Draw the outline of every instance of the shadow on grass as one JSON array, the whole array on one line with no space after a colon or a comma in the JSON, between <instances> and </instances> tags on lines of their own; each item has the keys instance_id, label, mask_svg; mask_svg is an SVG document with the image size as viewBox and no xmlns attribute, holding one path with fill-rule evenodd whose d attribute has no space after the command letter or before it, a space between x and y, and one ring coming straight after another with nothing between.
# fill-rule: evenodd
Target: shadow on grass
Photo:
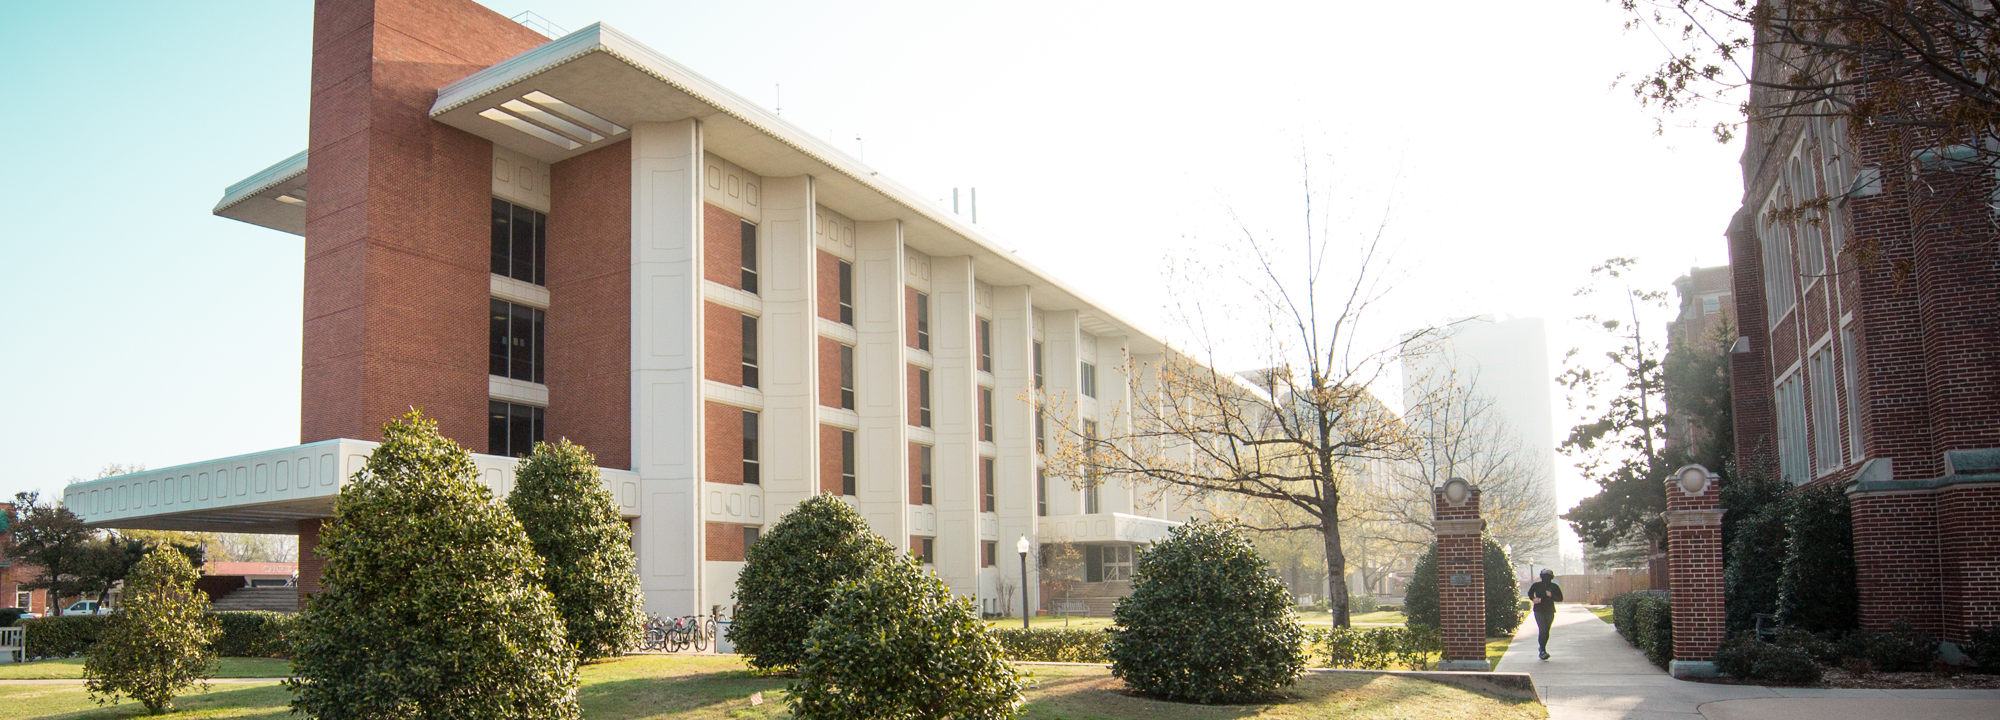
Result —
<instances>
[{"instance_id":1,"label":"shadow on grass","mask_svg":"<svg viewBox=\"0 0 2000 720\"><path fill-rule=\"evenodd\" d=\"M705 709L720 711L727 706L775 717L785 715L784 690L791 681L786 678L762 675L745 670L658 677L636 677L592 682L580 688L578 698L586 717L592 720L628 720L672 715ZM753 709L748 702L751 695L764 692L764 704Z\"/></svg>"},{"instance_id":2,"label":"shadow on grass","mask_svg":"<svg viewBox=\"0 0 2000 720\"><path fill-rule=\"evenodd\" d=\"M148 715L143 704L126 698L115 704L101 706L92 701L81 686L15 686L15 688L35 688L54 692L37 693L38 697L0 696L0 717L9 720L92 720L139 717L184 718L228 717L233 719L272 720L291 717L288 703L291 696L282 686L273 684L246 687L235 685L211 685L210 692L185 695L175 699L173 712L157 716Z\"/></svg>"}]
</instances>

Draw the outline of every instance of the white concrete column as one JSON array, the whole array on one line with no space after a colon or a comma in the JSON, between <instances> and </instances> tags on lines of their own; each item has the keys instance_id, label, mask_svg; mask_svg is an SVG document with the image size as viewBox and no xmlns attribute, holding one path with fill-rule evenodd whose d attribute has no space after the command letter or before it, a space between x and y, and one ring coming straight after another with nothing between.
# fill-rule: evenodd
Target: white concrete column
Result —
<instances>
[{"instance_id":1,"label":"white concrete column","mask_svg":"<svg viewBox=\"0 0 2000 720\"><path fill-rule=\"evenodd\" d=\"M971 258L966 256L932 257L931 339L934 427L936 431L934 503L938 517L934 560L939 576L951 586L954 595L977 596L979 568L978 526L980 491L978 475L980 454L977 369L975 284Z\"/></svg>"},{"instance_id":2,"label":"white concrete column","mask_svg":"<svg viewBox=\"0 0 2000 720\"><path fill-rule=\"evenodd\" d=\"M1003 607L1020 608L1021 570L1015 543L1025 534L1037 548L1035 517L1035 452L1033 392L1033 319L1032 292L1028 286L993 287L992 347L995 406L996 492L998 496L993 521L996 528L996 574L1015 586L1009 597L1000 598ZM1034 588L1034 557L1030 557L1028 588ZM1030 592L1030 603L1039 604L1038 593ZM1035 604L1025 610L1032 616Z\"/></svg>"},{"instance_id":3,"label":"white concrete column","mask_svg":"<svg viewBox=\"0 0 2000 720\"><path fill-rule=\"evenodd\" d=\"M874 530L900 550L908 550L909 444L905 386L907 359L904 334L905 314L905 258L900 221L856 222L856 258L854 274L855 327L858 341L856 349L856 407L860 429L857 435L857 506Z\"/></svg>"},{"instance_id":4,"label":"white concrete column","mask_svg":"<svg viewBox=\"0 0 2000 720\"><path fill-rule=\"evenodd\" d=\"M702 316L702 220L700 186L701 139L699 122L691 119L673 123L639 123L632 128L632 222L631 278L632 305L632 459L640 476L642 512L637 524L642 583L647 609L668 616L700 611L703 535L698 503L702 466L701 358Z\"/></svg>"},{"instance_id":5,"label":"white concrete column","mask_svg":"<svg viewBox=\"0 0 2000 720\"><path fill-rule=\"evenodd\" d=\"M1097 404L1101 435L1108 436L1124 435L1130 431L1130 373L1127 338L1123 336L1098 336L1097 391ZM1103 512L1136 513L1135 491L1123 482L1108 481L1099 489Z\"/></svg>"},{"instance_id":6,"label":"white concrete column","mask_svg":"<svg viewBox=\"0 0 2000 720\"><path fill-rule=\"evenodd\" d=\"M1064 423L1073 423L1080 429L1082 417L1078 412L1080 389L1078 385L1078 321L1076 311L1044 311L1044 394L1046 398L1049 452L1053 454L1064 440ZM1049 500L1048 514L1052 516L1079 514L1083 512L1082 493L1074 489L1066 478L1050 478L1048 482Z\"/></svg>"},{"instance_id":7,"label":"white concrete column","mask_svg":"<svg viewBox=\"0 0 2000 720\"><path fill-rule=\"evenodd\" d=\"M764 179L762 220L758 236L763 270L759 289L762 302L760 357L764 411L761 425L769 440L762 443L766 521L772 523L815 492L818 485L819 449L816 294L815 202L813 180L809 175Z\"/></svg>"}]
</instances>

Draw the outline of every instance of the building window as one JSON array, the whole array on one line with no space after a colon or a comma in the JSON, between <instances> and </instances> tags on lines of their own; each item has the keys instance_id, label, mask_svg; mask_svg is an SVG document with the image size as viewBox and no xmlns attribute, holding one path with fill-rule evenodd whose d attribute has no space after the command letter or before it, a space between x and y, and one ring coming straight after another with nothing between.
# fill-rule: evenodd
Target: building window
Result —
<instances>
[{"instance_id":1,"label":"building window","mask_svg":"<svg viewBox=\"0 0 2000 720\"><path fill-rule=\"evenodd\" d=\"M1042 342L1037 341L1033 343L1033 355L1032 359L1034 388L1040 391L1044 386L1044 377L1043 368L1044 350Z\"/></svg>"},{"instance_id":2,"label":"building window","mask_svg":"<svg viewBox=\"0 0 2000 720\"><path fill-rule=\"evenodd\" d=\"M1117 582L1130 580L1133 561L1131 545L1106 545L1097 547L1100 559L1102 582Z\"/></svg>"},{"instance_id":3,"label":"building window","mask_svg":"<svg viewBox=\"0 0 2000 720\"><path fill-rule=\"evenodd\" d=\"M1720 311L1720 306L1719 297L1715 296L1701 297L1701 302L1702 314L1707 315L1714 314Z\"/></svg>"},{"instance_id":4,"label":"building window","mask_svg":"<svg viewBox=\"0 0 2000 720\"><path fill-rule=\"evenodd\" d=\"M747 553L751 547L755 545L759 538L760 534L760 527L747 525L742 527L743 535L743 550Z\"/></svg>"},{"instance_id":5,"label":"building window","mask_svg":"<svg viewBox=\"0 0 2000 720\"><path fill-rule=\"evenodd\" d=\"M752 294L758 293L758 259L757 226L745 221L741 225L741 289Z\"/></svg>"},{"instance_id":6,"label":"building window","mask_svg":"<svg viewBox=\"0 0 2000 720\"><path fill-rule=\"evenodd\" d=\"M920 538L915 549L923 564L934 564L934 538L924 537L926 538Z\"/></svg>"},{"instance_id":7,"label":"building window","mask_svg":"<svg viewBox=\"0 0 2000 720\"><path fill-rule=\"evenodd\" d=\"M920 487L920 504L927 505L933 504L933 447L928 445L919 445Z\"/></svg>"},{"instance_id":8,"label":"building window","mask_svg":"<svg viewBox=\"0 0 2000 720\"><path fill-rule=\"evenodd\" d=\"M855 348L849 345L842 344L839 351L840 373L840 406L844 409L852 410L856 409L855 395Z\"/></svg>"},{"instance_id":9,"label":"building window","mask_svg":"<svg viewBox=\"0 0 2000 720\"><path fill-rule=\"evenodd\" d=\"M982 567L990 568L996 566L997 546L997 541L984 541L982 544Z\"/></svg>"},{"instance_id":10,"label":"building window","mask_svg":"<svg viewBox=\"0 0 2000 720\"><path fill-rule=\"evenodd\" d=\"M489 401L489 433L487 454L511 457L525 457L532 452L534 444L543 440L545 408L497 401Z\"/></svg>"},{"instance_id":11,"label":"building window","mask_svg":"<svg viewBox=\"0 0 2000 720\"><path fill-rule=\"evenodd\" d=\"M1860 425L1861 418L1858 395L1858 371L1859 361L1853 324L1841 328L1841 362L1843 366L1843 378L1845 385L1846 411L1844 415L1847 428L1848 447L1847 454L1850 462L1857 462L1865 458Z\"/></svg>"},{"instance_id":12,"label":"building window","mask_svg":"<svg viewBox=\"0 0 2000 720\"><path fill-rule=\"evenodd\" d=\"M1776 405L1778 422L1780 466L1782 476L1795 484L1801 484L1810 479L1806 433L1807 417L1800 374L1795 372L1776 386Z\"/></svg>"},{"instance_id":13,"label":"building window","mask_svg":"<svg viewBox=\"0 0 2000 720\"><path fill-rule=\"evenodd\" d=\"M761 485L759 439L759 414L751 411L742 411L743 452L742 483L748 485Z\"/></svg>"},{"instance_id":14,"label":"building window","mask_svg":"<svg viewBox=\"0 0 2000 720\"><path fill-rule=\"evenodd\" d=\"M919 426L928 428L932 426L931 372L926 369L918 369Z\"/></svg>"},{"instance_id":15,"label":"building window","mask_svg":"<svg viewBox=\"0 0 2000 720\"><path fill-rule=\"evenodd\" d=\"M1811 398L1812 442L1814 462L1818 475L1824 475L1842 467L1838 401L1836 393L1835 355L1832 343L1828 344L1810 357L1809 363Z\"/></svg>"},{"instance_id":16,"label":"building window","mask_svg":"<svg viewBox=\"0 0 2000 720\"><path fill-rule=\"evenodd\" d=\"M977 338L979 358L979 370L986 372L992 372L991 330L991 321L985 318L978 318L977 323Z\"/></svg>"},{"instance_id":17,"label":"building window","mask_svg":"<svg viewBox=\"0 0 2000 720\"><path fill-rule=\"evenodd\" d=\"M856 450L856 433L851 430L842 430L841 434L842 444L842 495L847 496L857 496Z\"/></svg>"},{"instance_id":18,"label":"building window","mask_svg":"<svg viewBox=\"0 0 2000 720\"><path fill-rule=\"evenodd\" d=\"M491 273L538 285L546 285L545 262L546 214L496 198L492 202Z\"/></svg>"},{"instance_id":19,"label":"building window","mask_svg":"<svg viewBox=\"0 0 2000 720\"><path fill-rule=\"evenodd\" d=\"M1096 381L1096 366L1091 363L1080 363L1079 385L1082 396L1095 398L1097 390Z\"/></svg>"},{"instance_id":20,"label":"building window","mask_svg":"<svg viewBox=\"0 0 2000 720\"><path fill-rule=\"evenodd\" d=\"M931 350L930 339L930 317L928 295L924 293L918 293L916 297L916 317L917 349L927 351Z\"/></svg>"},{"instance_id":21,"label":"building window","mask_svg":"<svg viewBox=\"0 0 2000 720\"><path fill-rule=\"evenodd\" d=\"M1045 454L1046 427L1046 410L1037 406L1036 417L1036 452L1039 454Z\"/></svg>"},{"instance_id":22,"label":"building window","mask_svg":"<svg viewBox=\"0 0 2000 720\"><path fill-rule=\"evenodd\" d=\"M497 299L490 299L489 374L502 377L537 383L544 382L543 358L544 354L545 310Z\"/></svg>"},{"instance_id":23,"label":"building window","mask_svg":"<svg viewBox=\"0 0 2000 720\"><path fill-rule=\"evenodd\" d=\"M851 263L843 260L838 262L838 288L839 322L850 326L854 324L853 282L853 267Z\"/></svg>"},{"instance_id":24,"label":"building window","mask_svg":"<svg viewBox=\"0 0 2000 720\"><path fill-rule=\"evenodd\" d=\"M1048 512L1046 471L1040 467L1036 469L1036 492L1037 516L1047 516Z\"/></svg>"},{"instance_id":25,"label":"building window","mask_svg":"<svg viewBox=\"0 0 2000 720\"><path fill-rule=\"evenodd\" d=\"M1085 514L1095 514L1099 512L1099 488L1098 471L1095 460L1096 451L1097 425L1094 420L1084 420L1083 424L1086 483L1085 490Z\"/></svg>"},{"instance_id":26,"label":"building window","mask_svg":"<svg viewBox=\"0 0 2000 720\"><path fill-rule=\"evenodd\" d=\"M31 610L32 600L32 591L17 591L15 594L13 607L24 610Z\"/></svg>"},{"instance_id":27,"label":"building window","mask_svg":"<svg viewBox=\"0 0 2000 720\"><path fill-rule=\"evenodd\" d=\"M996 512L996 496L995 459L991 457L981 457L982 498L982 512Z\"/></svg>"},{"instance_id":28,"label":"building window","mask_svg":"<svg viewBox=\"0 0 2000 720\"><path fill-rule=\"evenodd\" d=\"M758 344L758 318L748 315L743 315L741 329L742 363L742 387L760 388L759 375Z\"/></svg>"},{"instance_id":29,"label":"building window","mask_svg":"<svg viewBox=\"0 0 2000 720\"><path fill-rule=\"evenodd\" d=\"M990 442L994 440L993 401L993 389L982 387L980 391L980 413L981 417L980 440Z\"/></svg>"}]
</instances>

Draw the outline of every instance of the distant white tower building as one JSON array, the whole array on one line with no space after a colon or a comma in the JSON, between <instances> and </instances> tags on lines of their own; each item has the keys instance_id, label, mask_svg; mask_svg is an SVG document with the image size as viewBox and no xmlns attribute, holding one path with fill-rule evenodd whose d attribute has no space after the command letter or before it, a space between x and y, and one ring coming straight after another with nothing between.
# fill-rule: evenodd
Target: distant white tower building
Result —
<instances>
[{"instance_id":1,"label":"distant white tower building","mask_svg":"<svg viewBox=\"0 0 2000 720\"><path fill-rule=\"evenodd\" d=\"M1551 393L1555 375L1551 370L1543 319L1481 316L1453 320L1420 352L1405 353L1402 363L1405 408L1415 408L1439 383L1455 381L1472 393L1492 400L1494 409L1520 441L1528 463L1540 476L1537 485L1546 496L1547 524L1550 539L1544 551L1532 553L1515 552L1515 563L1546 567L1560 563L1560 535L1554 473L1555 447Z\"/></svg>"}]
</instances>

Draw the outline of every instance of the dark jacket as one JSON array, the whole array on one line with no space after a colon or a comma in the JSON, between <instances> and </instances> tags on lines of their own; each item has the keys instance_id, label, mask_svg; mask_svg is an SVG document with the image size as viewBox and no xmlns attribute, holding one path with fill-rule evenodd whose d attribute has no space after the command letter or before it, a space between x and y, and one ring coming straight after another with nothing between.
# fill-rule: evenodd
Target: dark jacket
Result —
<instances>
[{"instance_id":1,"label":"dark jacket","mask_svg":"<svg viewBox=\"0 0 2000 720\"><path fill-rule=\"evenodd\" d=\"M1563 594L1560 586L1553 581L1537 581L1529 588L1528 593L1529 598L1542 598L1543 602L1533 605L1535 612L1552 614L1555 610L1554 603L1563 601Z\"/></svg>"}]
</instances>

